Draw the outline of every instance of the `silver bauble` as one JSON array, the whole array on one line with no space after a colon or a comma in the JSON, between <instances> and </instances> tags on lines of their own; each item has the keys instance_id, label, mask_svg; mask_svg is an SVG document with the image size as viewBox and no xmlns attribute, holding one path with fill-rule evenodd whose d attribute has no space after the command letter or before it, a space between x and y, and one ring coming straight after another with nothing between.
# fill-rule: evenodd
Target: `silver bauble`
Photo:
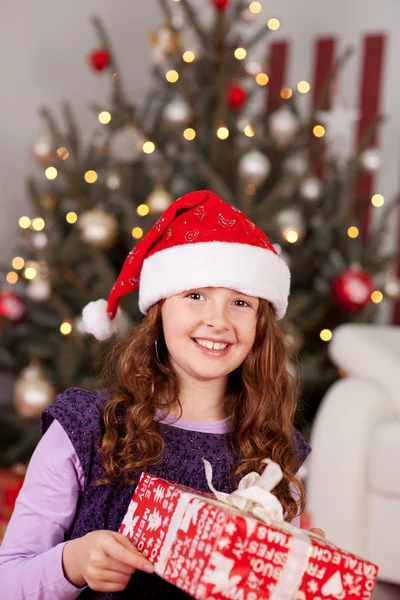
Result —
<instances>
[{"instance_id":1,"label":"silver bauble","mask_svg":"<svg viewBox=\"0 0 400 600\"><path fill-rule=\"evenodd\" d=\"M383 290L384 296L393 301L396 301L400 300L400 279L394 275L390 275L386 280L383 285Z\"/></svg>"},{"instance_id":2,"label":"silver bauble","mask_svg":"<svg viewBox=\"0 0 400 600\"><path fill-rule=\"evenodd\" d=\"M164 212L172 203L174 199L170 193L161 185L157 185L147 198L146 203L148 206L151 214L160 214Z\"/></svg>"},{"instance_id":3,"label":"silver bauble","mask_svg":"<svg viewBox=\"0 0 400 600\"><path fill-rule=\"evenodd\" d=\"M111 171L107 174L106 183L108 189L113 190L113 191L119 189L121 185L121 178L117 171Z\"/></svg>"},{"instance_id":4,"label":"silver bauble","mask_svg":"<svg viewBox=\"0 0 400 600\"><path fill-rule=\"evenodd\" d=\"M51 287L50 283L47 279L37 276L34 280L30 281L27 287L26 292L29 298L37 302L43 302L49 299L51 292Z\"/></svg>"},{"instance_id":5,"label":"silver bauble","mask_svg":"<svg viewBox=\"0 0 400 600\"><path fill-rule=\"evenodd\" d=\"M308 177L301 182L299 186L299 191L302 198L309 201L313 201L319 199L322 193L323 189L323 185L320 179L313 177Z\"/></svg>"},{"instance_id":6,"label":"silver bauble","mask_svg":"<svg viewBox=\"0 0 400 600\"><path fill-rule=\"evenodd\" d=\"M287 241L287 236L288 232L294 231L297 235L299 240L303 239L305 232L305 225L303 217L300 211L295 208L287 208L282 210L277 214L276 219L283 239Z\"/></svg>"},{"instance_id":7,"label":"silver bauble","mask_svg":"<svg viewBox=\"0 0 400 600\"><path fill-rule=\"evenodd\" d=\"M299 129L300 125L298 120L291 110L287 106L283 106L277 110L273 112L269 118L269 129L272 136L279 146L283 147L289 144Z\"/></svg>"},{"instance_id":8,"label":"silver bauble","mask_svg":"<svg viewBox=\"0 0 400 600\"><path fill-rule=\"evenodd\" d=\"M78 224L82 239L90 245L100 248L109 248L114 244L118 231L118 223L115 217L102 209L96 208L85 212L79 217Z\"/></svg>"},{"instance_id":9,"label":"silver bauble","mask_svg":"<svg viewBox=\"0 0 400 600\"><path fill-rule=\"evenodd\" d=\"M114 132L111 136L109 142L109 150L111 158L117 161L128 163L132 162L137 159L141 153L142 147L142 137L133 123L128 123Z\"/></svg>"},{"instance_id":10,"label":"silver bauble","mask_svg":"<svg viewBox=\"0 0 400 600\"><path fill-rule=\"evenodd\" d=\"M165 107L163 111L163 117L164 121L168 124L175 125L187 125L190 121L192 116L192 112L187 102L180 98L176 98L169 102Z\"/></svg>"},{"instance_id":11,"label":"silver bauble","mask_svg":"<svg viewBox=\"0 0 400 600\"><path fill-rule=\"evenodd\" d=\"M361 154L359 159L361 167L366 171L372 173L378 171L381 166L381 158L379 150L376 148L368 148Z\"/></svg>"},{"instance_id":12,"label":"silver bauble","mask_svg":"<svg viewBox=\"0 0 400 600\"><path fill-rule=\"evenodd\" d=\"M261 185L268 176L271 169L271 164L269 158L261 152L257 150L253 150L243 155L239 161L238 166L238 171L242 181L247 184L251 183L257 186Z\"/></svg>"},{"instance_id":13,"label":"silver bauble","mask_svg":"<svg viewBox=\"0 0 400 600\"><path fill-rule=\"evenodd\" d=\"M32 361L20 374L15 384L13 396L14 403L19 414L26 419L34 419L39 418L43 409L52 402L56 394L56 391L52 383L46 379L41 367L37 361Z\"/></svg>"},{"instance_id":14,"label":"silver bauble","mask_svg":"<svg viewBox=\"0 0 400 600\"><path fill-rule=\"evenodd\" d=\"M34 155L39 162L43 164L48 164L52 160L53 152L53 142L51 137L47 134L43 134L34 142L32 150Z\"/></svg>"},{"instance_id":15,"label":"silver bauble","mask_svg":"<svg viewBox=\"0 0 400 600\"><path fill-rule=\"evenodd\" d=\"M284 170L288 173L292 175L301 177L307 173L308 167L308 162L306 158L298 154L294 154L288 158L284 163Z\"/></svg>"}]
</instances>

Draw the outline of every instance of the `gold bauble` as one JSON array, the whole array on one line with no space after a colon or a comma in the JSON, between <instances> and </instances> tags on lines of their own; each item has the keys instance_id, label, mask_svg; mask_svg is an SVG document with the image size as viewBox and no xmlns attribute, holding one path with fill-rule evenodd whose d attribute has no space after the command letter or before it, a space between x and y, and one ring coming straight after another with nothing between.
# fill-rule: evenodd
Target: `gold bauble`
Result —
<instances>
[{"instance_id":1,"label":"gold bauble","mask_svg":"<svg viewBox=\"0 0 400 600\"><path fill-rule=\"evenodd\" d=\"M47 380L38 361L32 361L29 365L22 370L14 387L14 404L19 414L26 419L38 419L43 409L52 402L56 394L56 390L51 382Z\"/></svg>"},{"instance_id":2,"label":"gold bauble","mask_svg":"<svg viewBox=\"0 0 400 600\"><path fill-rule=\"evenodd\" d=\"M168 191L161 185L157 185L147 198L146 203L148 206L151 214L161 214L173 203L174 199Z\"/></svg>"},{"instance_id":3,"label":"gold bauble","mask_svg":"<svg viewBox=\"0 0 400 600\"><path fill-rule=\"evenodd\" d=\"M87 243L98 248L106 249L112 247L117 236L118 230L118 223L116 218L112 215L99 208L86 211L79 217L78 224L82 239Z\"/></svg>"}]
</instances>

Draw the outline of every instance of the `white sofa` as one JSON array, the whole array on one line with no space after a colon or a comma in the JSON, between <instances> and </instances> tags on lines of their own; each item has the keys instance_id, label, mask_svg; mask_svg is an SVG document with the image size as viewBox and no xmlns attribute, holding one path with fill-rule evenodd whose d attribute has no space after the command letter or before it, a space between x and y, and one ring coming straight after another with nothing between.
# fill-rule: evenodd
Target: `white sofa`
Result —
<instances>
[{"instance_id":1,"label":"white sofa","mask_svg":"<svg viewBox=\"0 0 400 600\"><path fill-rule=\"evenodd\" d=\"M308 504L313 526L324 529L332 542L377 564L380 570L379 580L400 584L400 327L358 324L345 324L334 330L329 349L332 362L346 372L346 376L333 384L324 397L313 425L311 440L313 451L308 460Z\"/></svg>"}]
</instances>

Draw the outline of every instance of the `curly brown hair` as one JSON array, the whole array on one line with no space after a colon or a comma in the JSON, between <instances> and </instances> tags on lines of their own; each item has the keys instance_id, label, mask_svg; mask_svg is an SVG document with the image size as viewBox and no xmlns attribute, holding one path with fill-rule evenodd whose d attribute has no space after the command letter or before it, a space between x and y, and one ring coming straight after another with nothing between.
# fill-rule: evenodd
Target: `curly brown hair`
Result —
<instances>
[{"instance_id":1,"label":"curly brown hair","mask_svg":"<svg viewBox=\"0 0 400 600\"><path fill-rule=\"evenodd\" d=\"M301 482L295 476L297 461L296 448L292 425L297 403L296 387L287 367L288 363L284 336L276 321L273 306L265 300L261 300L258 311L255 343L241 366L230 374L225 401L226 414L232 415L231 444L235 448L236 464L231 478L235 488L242 475L251 471L262 472L265 467L262 459L269 457L281 466L284 477L273 492L281 502L289 522L305 506L305 492ZM108 476L95 484L106 483L116 478L129 485L138 481L131 475L143 471L161 457L165 445L154 417L156 407L162 408L168 412L168 408L178 405L182 411L179 401L179 382L176 373L169 367L163 333L161 311L162 301L152 307L139 325L123 339L117 341L111 348L103 367L102 378L105 387L111 394L105 405L103 417L105 429L99 445L101 461ZM298 488L298 500L293 498L289 484ZM158 342L158 356L154 346Z\"/></svg>"}]
</instances>

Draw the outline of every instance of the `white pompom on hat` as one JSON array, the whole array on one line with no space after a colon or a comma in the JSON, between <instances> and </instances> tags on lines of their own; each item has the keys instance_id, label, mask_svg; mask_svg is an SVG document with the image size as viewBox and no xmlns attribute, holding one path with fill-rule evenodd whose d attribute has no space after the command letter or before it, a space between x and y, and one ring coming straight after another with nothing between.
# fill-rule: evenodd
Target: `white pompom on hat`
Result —
<instances>
[{"instance_id":1,"label":"white pompom on hat","mask_svg":"<svg viewBox=\"0 0 400 600\"><path fill-rule=\"evenodd\" d=\"M118 307L121 297L139 288L139 307L143 315L156 302L187 290L203 287L225 287L248 295L266 299L274 306L277 319L281 319L286 312L290 287L290 272L286 263L280 258L264 232L250 219L239 210L223 201L211 191L203 190L186 194L171 204L158 221L128 255L117 280L109 295L108 302L100 300L88 304L83 310L82 317L86 330L101 340L105 340L117 331Z\"/></svg>"}]
</instances>

